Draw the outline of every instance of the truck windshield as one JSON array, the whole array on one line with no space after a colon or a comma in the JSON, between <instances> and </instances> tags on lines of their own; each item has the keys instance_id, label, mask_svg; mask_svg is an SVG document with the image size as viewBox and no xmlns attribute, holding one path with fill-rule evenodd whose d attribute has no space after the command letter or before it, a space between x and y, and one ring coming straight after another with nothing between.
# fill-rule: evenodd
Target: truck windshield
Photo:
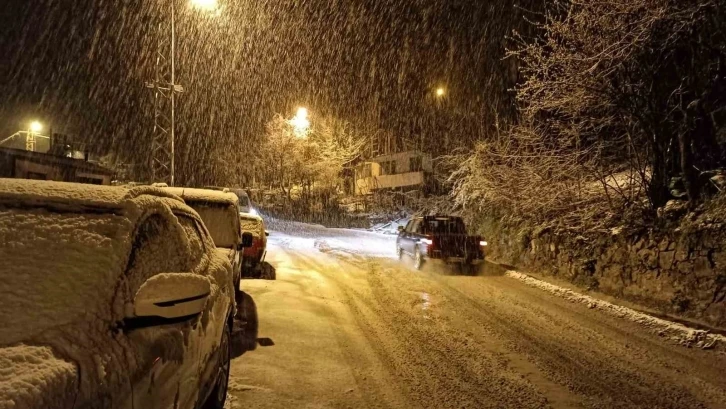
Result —
<instances>
[{"instance_id":1,"label":"truck windshield","mask_svg":"<svg viewBox=\"0 0 726 409\"><path fill-rule=\"evenodd\" d=\"M424 233L455 234L466 234L466 230L464 222L459 218L440 217L440 218L428 219L425 224Z\"/></svg>"}]
</instances>

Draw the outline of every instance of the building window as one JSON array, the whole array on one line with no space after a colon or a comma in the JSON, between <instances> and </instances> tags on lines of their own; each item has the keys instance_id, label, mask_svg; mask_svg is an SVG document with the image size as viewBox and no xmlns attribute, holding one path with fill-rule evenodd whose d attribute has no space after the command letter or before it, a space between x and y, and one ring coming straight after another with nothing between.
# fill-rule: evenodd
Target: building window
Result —
<instances>
[{"instance_id":1,"label":"building window","mask_svg":"<svg viewBox=\"0 0 726 409\"><path fill-rule=\"evenodd\" d=\"M382 162L381 165L381 170L383 175L392 175L396 174L396 162L394 161L388 161L386 162Z\"/></svg>"},{"instance_id":2,"label":"building window","mask_svg":"<svg viewBox=\"0 0 726 409\"><path fill-rule=\"evenodd\" d=\"M422 157L418 156L419 157L411 157L409 161L410 171L411 172L418 172L423 170L423 168Z\"/></svg>"},{"instance_id":3,"label":"building window","mask_svg":"<svg viewBox=\"0 0 726 409\"><path fill-rule=\"evenodd\" d=\"M370 163L368 163L361 166L358 171L359 177L360 178L367 178L372 176L372 167Z\"/></svg>"}]
</instances>

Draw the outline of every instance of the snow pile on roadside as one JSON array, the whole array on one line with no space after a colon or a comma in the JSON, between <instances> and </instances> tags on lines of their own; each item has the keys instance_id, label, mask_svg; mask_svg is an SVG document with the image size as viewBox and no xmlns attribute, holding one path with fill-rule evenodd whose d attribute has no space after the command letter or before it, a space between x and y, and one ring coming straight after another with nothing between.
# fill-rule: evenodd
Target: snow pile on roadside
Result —
<instances>
[{"instance_id":1,"label":"snow pile on roadside","mask_svg":"<svg viewBox=\"0 0 726 409\"><path fill-rule=\"evenodd\" d=\"M654 317L623 306L616 305L606 301L597 299L577 292L545 282L519 272L510 270L505 273L509 277L519 280L530 286L546 291L570 301L585 304L590 308L597 309L619 318L624 318L637 323L651 330L660 336L667 337L683 346L707 349L714 348L717 343L726 343L726 337L718 334L712 334L707 331L694 329L681 324Z\"/></svg>"},{"instance_id":2,"label":"snow pile on roadside","mask_svg":"<svg viewBox=\"0 0 726 409\"><path fill-rule=\"evenodd\" d=\"M75 398L77 385L76 365L57 358L49 347L29 346L23 344L10 347L0 348L0 408L12 408L16 409L33 408L63 408L72 406Z\"/></svg>"}]
</instances>

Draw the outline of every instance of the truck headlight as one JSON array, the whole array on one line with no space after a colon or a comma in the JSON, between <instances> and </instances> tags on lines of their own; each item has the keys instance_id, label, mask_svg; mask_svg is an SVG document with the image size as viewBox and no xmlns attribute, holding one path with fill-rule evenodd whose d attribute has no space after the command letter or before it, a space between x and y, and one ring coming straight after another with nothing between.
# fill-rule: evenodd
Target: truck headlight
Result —
<instances>
[{"instance_id":1,"label":"truck headlight","mask_svg":"<svg viewBox=\"0 0 726 409\"><path fill-rule=\"evenodd\" d=\"M479 245L480 243L480 247L481 246L483 247L488 245L489 244L485 241L480 241Z\"/></svg>"}]
</instances>

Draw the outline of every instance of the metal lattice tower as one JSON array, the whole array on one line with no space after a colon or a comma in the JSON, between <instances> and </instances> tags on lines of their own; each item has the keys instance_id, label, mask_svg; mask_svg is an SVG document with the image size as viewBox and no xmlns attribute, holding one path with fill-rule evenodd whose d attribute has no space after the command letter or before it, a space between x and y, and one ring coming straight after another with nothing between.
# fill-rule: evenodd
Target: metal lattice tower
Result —
<instances>
[{"instance_id":1,"label":"metal lattice tower","mask_svg":"<svg viewBox=\"0 0 726 409\"><path fill-rule=\"evenodd\" d=\"M29 151L35 151L36 141L34 132L29 130L27 133L26 140L26 150Z\"/></svg>"},{"instance_id":2,"label":"metal lattice tower","mask_svg":"<svg viewBox=\"0 0 726 409\"><path fill-rule=\"evenodd\" d=\"M175 61L175 18L174 1L171 0L171 19L162 18L157 27L157 45L154 81L146 83L146 86L154 91L154 124L152 136L152 148L150 162L151 177L153 182L165 182L174 187L174 181L175 110L176 94L183 92L182 85L176 84Z\"/></svg>"}]
</instances>

